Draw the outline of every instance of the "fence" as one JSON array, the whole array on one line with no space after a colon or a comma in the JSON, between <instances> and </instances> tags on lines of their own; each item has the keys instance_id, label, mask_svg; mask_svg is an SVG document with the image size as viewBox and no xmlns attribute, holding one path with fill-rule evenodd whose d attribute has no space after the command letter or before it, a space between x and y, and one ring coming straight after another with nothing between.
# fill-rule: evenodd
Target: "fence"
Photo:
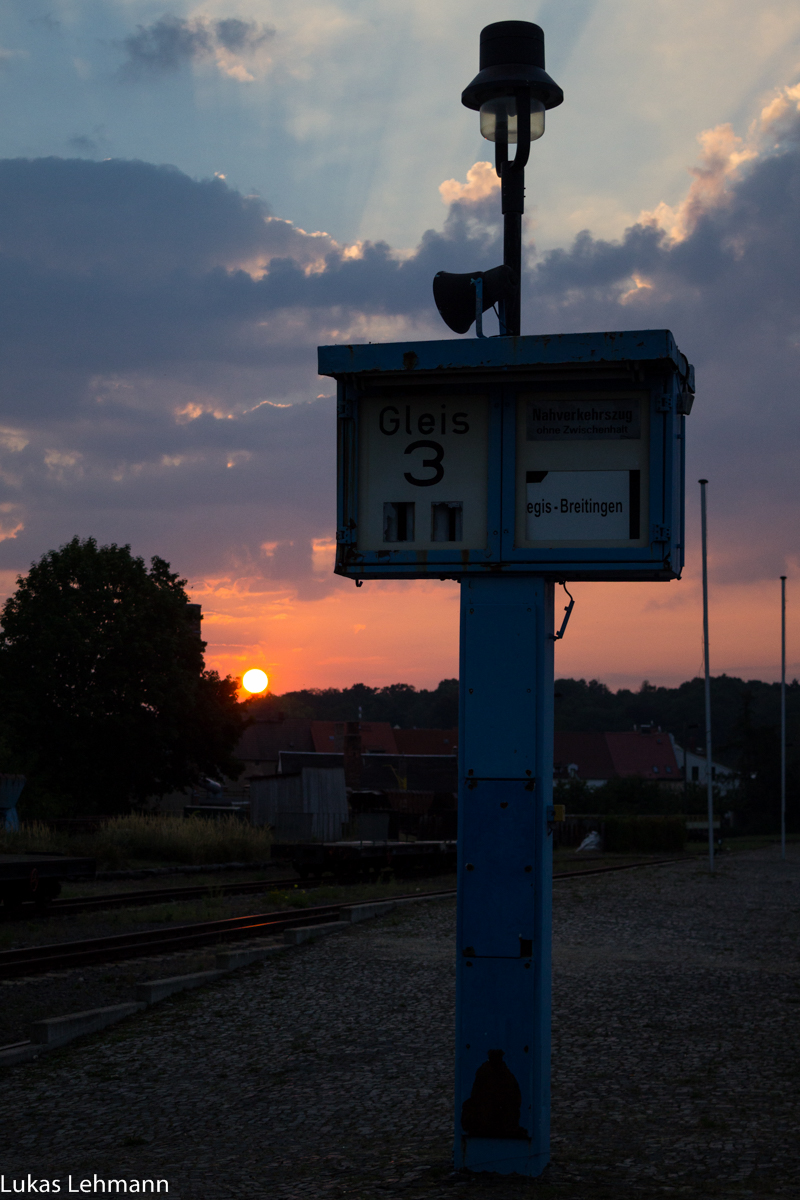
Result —
<instances>
[{"instance_id":1,"label":"fence","mask_svg":"<svg viewBox=\"0 0 800 1200\"><path fill-rule=\"evenodd\" d=\"M687 838L687 822L684 816L614 815L609 814L602 816L583 816L569 817L563 822L555 823L553 828L554 848L577 848L589 833L599 832L602 850L612 853L653 853L679 851L684 848Z\"/></svg>"}]
</instances>

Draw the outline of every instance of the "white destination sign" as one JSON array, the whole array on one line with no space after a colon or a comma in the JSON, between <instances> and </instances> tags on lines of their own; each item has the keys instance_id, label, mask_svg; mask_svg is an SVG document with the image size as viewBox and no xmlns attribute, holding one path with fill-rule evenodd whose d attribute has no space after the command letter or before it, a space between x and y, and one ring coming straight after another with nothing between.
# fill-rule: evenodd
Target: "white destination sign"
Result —
<instances>
[{"instance_id":1,"label":"white destination sign","mask_svg":"<svg viewBox=\"0 0 800 1200\"><path fill-rule=\"evenodd\" d=\"M627 470L579 471L526 471L526 539L532 541L607 541L640 538L640 472Z\"/></svg>"}]
</instances>

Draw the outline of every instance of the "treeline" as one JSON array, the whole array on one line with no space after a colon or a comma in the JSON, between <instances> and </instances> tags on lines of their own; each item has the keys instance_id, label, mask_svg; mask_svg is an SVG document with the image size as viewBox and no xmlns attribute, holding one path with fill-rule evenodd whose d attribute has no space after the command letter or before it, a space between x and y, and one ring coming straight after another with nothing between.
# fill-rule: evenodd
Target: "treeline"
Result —
<instances>
[{"instance_id":1,"label":"treeline","mask_svg":"<svg viewBox=\"0 0 800 1200\"><path fill-rule=\"evenodd\" d=\"M713 759L737 770L739 781L735 796L729 793L722 803L736 812L740 827L754 832L772 832L778 827L780 786L780 685L722 675L711 680ZM705 741L704 684L700 677L670 688L644 682L638 690L624 689L614 692L598 680L558 679L555 685L555 728L564 731L624 731L651 723L674 735L680 744L703 750ZM434 690L418 689L405 683L376 688L358 683L349 688L305 689L253 702L257 710L313 719L383 721L402 728L452 728L458 724L458 679L445 679ZM800 684L794 679L787 688L787 821L790 831L800 830ZM651 795L643 785L616 781L602 796L594 795L593 804L602 803L609 812L664 810L664 796L660 790ZM703 812L702 790L689 789L688 795L671 797L671 811ZM572 796L568 808L577 812L590 798Z\"/></svg>"},{"instance_id":2,"label":"treeline","mask_svg":"<svg viewBox=\"0 0 800 1200\"><path fill-rule=\"evenodd\" d=\"M458 679L444 679L433 690L417 689L412 685L400 683L377 688L358 683L349 688L303 689L253 702L253 710L260 713L282 712L288 717L302 717L318 720L351 721L356 720L388 722L401 728L452 728L458 725Z\"/></svg>"},{"instance_id":3,"label":"treeline","mask_svg":"<svg viewBox=\"0 0 800 1200\"><path fill-rule=\"evenodd\" d=\"M555 685L555 728L560 731L626 731L650 722L675 735L681 745L686 740L693 746L705 746L704 686L701 677L672 688L643 683L638 690L624 689L614 692L598 680L558 679ZM303 689L252 702L255 711L321 720L385 721L402 728L451 728L458 724L458 679L444 679L433 689L418 689L402 682L378 688L359 683L347 688ZM743 747L753 732L779 728L780 685L722 675L711 680L713 750L715 759L736 767ZM796 680L787 686L787 720L791 732L800 722L800 683Z\"/></svg>"},{"instance_id":4,"label":"treeline","mask_svg":"<svg viewBox=\"0 0 800 1200\"><path fill-rule=\"evenodd\" d=\"M721 675L711 680L712 745L714 759L737 770L738 780L736 791L719 797L720 810L733 810L737 827L741 832L776 833L780 823L780 684ZM562 729L620 730L651 722L674 734L681 744L686 739L690 746L705 748L704 682L698 677L675 688L657 687L645 682L637 692L623 689L615 693L596 681L560 680L556 687L556 725ZM792 833L800 830L800 686L795 679L786 688L787 736L787 828Z\"/></svg>"},{"instance_id":5,"label":"treeline","mask_svg":"<svg viewBox=\"0 0 800 1200\"><path fill-rule=\"evenodd\" d=\"M675 735L681 745L685 737L690 745L705 746L704 680L698 677L673 688L653 685L645 680L638 690L622 689L614 693L604 684L595 680L558 679L555 686L555 728L564 731L625 731L650 722ZM732 766L737 766L742 747L754 730L778 729L780 717L780 685L722 675L711 679L712 743L714 758ZM800 722L800 683L794 679L786 688L787 726L793 730Z\"/></svg>"}]
</instances>

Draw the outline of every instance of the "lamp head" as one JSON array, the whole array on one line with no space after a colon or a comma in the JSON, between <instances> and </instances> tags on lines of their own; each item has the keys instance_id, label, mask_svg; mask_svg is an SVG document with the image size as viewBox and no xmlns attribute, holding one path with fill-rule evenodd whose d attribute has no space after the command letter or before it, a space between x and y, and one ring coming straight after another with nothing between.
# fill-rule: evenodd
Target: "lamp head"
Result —
<instances>
[{"instance_id":1,"label":"lamp head","mask_svg":"<svg viewBox=\"0 0 800 1200\"><path fill-rule=\"evenodd\" d=\"M480 72L462 93L462 104L481 113L481 133L490 141L496 140L498 126L507 128L506 142L517 142L517 103L524 102L530 103L531 121L531 141L541 137L544 132L544 115L546 110L563 103L563 91L545 71L544 33L540 26L526 21L505 21L494 23L484 28L480 36Z\"/></svg>"}]
</instances>

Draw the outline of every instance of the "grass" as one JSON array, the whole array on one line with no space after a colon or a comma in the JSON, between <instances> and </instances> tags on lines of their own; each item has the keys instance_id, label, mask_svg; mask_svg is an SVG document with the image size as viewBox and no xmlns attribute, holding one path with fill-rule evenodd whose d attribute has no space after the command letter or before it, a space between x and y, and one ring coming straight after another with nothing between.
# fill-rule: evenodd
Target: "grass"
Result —
<instances>
[{"instance_id":1,"label":"grass","mask_svg":"<svg viewBox=\"0 0 800 1200\"><path fill-rule=\"evenodd\" d=\"M40 823L25 824L18 832L0 831L0 853L41 852L95 858L100 869L115 869L141 863L182 864L196 865L231 862L263 862L270 858L271 836L267 829L254 827L234 817L213 819L133 814L110 819L94 834L65 835Z\"/></svg>"}]
</instances>

